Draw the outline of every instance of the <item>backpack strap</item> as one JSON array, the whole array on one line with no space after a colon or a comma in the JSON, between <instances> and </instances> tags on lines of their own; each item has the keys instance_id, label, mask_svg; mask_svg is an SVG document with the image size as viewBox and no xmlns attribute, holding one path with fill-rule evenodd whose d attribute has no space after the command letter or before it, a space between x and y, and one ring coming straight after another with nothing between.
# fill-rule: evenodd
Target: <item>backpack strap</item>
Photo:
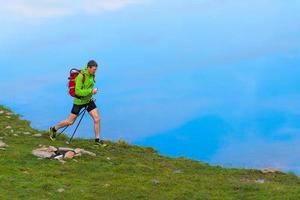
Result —
<instances>
[{"instance_id":1,"label":"backpack strap","mask_svg":"<svg viewBox=\"0 0 300 200\"><path fill-rule=\"evenodd\" d=\"M83 77L82 82L84 85L85 81L86 78L84 73L82 73Z\"/></svg>"},{"instance_id":2,"label":"backpack strap","mask_svg":"<svg viewBox=\"0 0 300 200\"><path fill-rule=\"evenodd\" d=\"M84 86L85 80L86 78L84 73L80 70L80 72L83 76L82 81L82 90L83 88L83 84ZM81 96L75 95L76 98L80 99L84 99L85 97L86 96Z\"/></svg>"},{"instance_id":3,"label":"backpack strap","mask_svg":"<svg viewBox=\"0 0 300 200\"><path fill-rule=\"evenodd\" d=\"M82 80L82 84L84 85L86 79L85 75L86 74L82 72L84 71L80 70L80 74L81 73L83 77Z\"/></svg>"}]
</instances>

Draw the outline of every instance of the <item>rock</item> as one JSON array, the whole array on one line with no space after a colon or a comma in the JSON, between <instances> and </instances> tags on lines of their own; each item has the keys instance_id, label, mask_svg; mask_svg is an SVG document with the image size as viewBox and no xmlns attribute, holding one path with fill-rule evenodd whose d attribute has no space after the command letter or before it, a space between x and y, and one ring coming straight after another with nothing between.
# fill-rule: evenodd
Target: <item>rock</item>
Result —
<instances>
[{"instance_id":1,"label":"rock","mask_svg":"<svg viewBox=\"0 0 300 200\"><path fill-rule=\"evenodd\" d=\"M50 146L49 145L48 150L54 152L58 150L56 147Z\"/></svg>"},{"instance_id":2,"label":"rock","mask_svg":"<svg viewBox=\"0 0 300 200\"><path fill-rule=\"evenodd\" d=\"M107 183L102 186L105 188L106 188L110 186L111 185Z\"/></svg>"},{"instance_id":3,"label":"rock","mask_svg":"<svg viewBox=\"0 0 300 200\"><path fill-rule=\"evenodd\" d=\"M13 113L9 112L7 112L6 115L13 115Z\"/></svg>"},{"instance_id":4,"label":"rock","mask_svg":"<svg viewBox=\"0 0 300 200\"><path fill-rule=\"evenodd\" d=\"M32 133L28 132L23 132L24 135L30 135Z\"/></svg>"},{"instance_id":5,"label":"rock","mask_svg":"<svg viewBox=\"0 0 300 200\"><path fill-rule=\"evenodd\" d=\"M96 154L92 152L88 151L87 151L83 149L78 148L74 149L66 147L59 147L58 150L61 151L71 151L77 154L86 154L92 156L96 156Z\"/></svg>"},{"instance_id":6,"label":"rock","mask_svg":"<svg viewBox=\"0 0 300 200\"><path fill-rule=\"evenodd\" d=\"M95 158L96 154L95 153L88 151L87 151L83 149L82 148L80 153L90 155L90 156L94 156Z\"/></svg>"},{"instance_id":7,"label":"rock","mask_svg":"<svg viewBox=\"0 0 300 200\"><path fill-rule=\"evenodd\" d=\"M0 148L8 147L7 143L6 145L1 139L0 141Z\"/></svg>"},{"instance_id":8,"label":"rock","mask_svg":"<svg viewBox=\"0 0 300 200\"><path fill-rule=\"evenodd\" d=\"M8 126L4 129L11 129L13 127L10 126Z\"/></svg>"},{"instance_id":9,"label":"rock","mask_svg":"<svg viewBox=\"0 0 300 200\"><path fill-rule=\"evenodd\" d=\"M17 134L13 134L13 136L17 137L19 135Z\"/></svg>"},{"instance_id":10,"label":"rock","mask_svg":"<svg viewBox=\"0 0 300 200\"><path fill-rule=\"evenodd\" d=\"M81 153L77 153L77 155L76 153L74 157L82 156L82 154Z\"/></svg>"},{"instance_id":11,"label":"rock","mask_svg":"<svg viewBox=\"0 0 300 200\"><path fill-rule=\"evenodd\" d=\"M10 119L12 117L9 116L7 116L5 117Z\"/></svg>"},{"instance_id":12,"label":"rock","mask_svg":"<svg viewBox=\"0 0 300 200\"><path fill-rule=\"evenodd\" d=\"M61 193L65 191L64 188L59 188L57 191Z\"/></svg>"},{"instance_id":13,"label":"rock","mask_svg":"<svg viewBox=\"0 0 300 200\"><path fill-rule=\"evenodd\" d=\"M109 157L105 158L108 160L111 160L111 158Z\"/></svg>"},{"instance_id":14,"label":"rock","mask_svg":"<svg viewBox=\"0 0 300 200\"><path fill-rule=\"evenodd\" d=\"M4 137L0 137L0 140L4 139L2 138Z\"/></svg>"},{"instance_id":15,"label":"rock","mask_svg":"<svg viewBox=\"0 0 300 200\"><path fill-rule=\"evenodd\" d=\"M182 173L182 170L174 170L173 172L174 174L178 174Z\"/></svg>"},{"instance_id":16,"label":"rock","mask_svg":"<svg viewBox=\"0 0 300 200\"><path fill-rule=\"evenodd\" d=\"M159 180L153 179L151 182L154 184L159 184L161 182Z\"/></svg>"},{"instance_id":17,"label":"rock","mask_svg":"<svg viewBox=\"0 0 300 200\"><path fill-rule=\"evenodd\" d=\"M5 112L2 110L1 109L0 114L3 114Z\"/></svg>"},{"instance_id":18,"label":"rock","mask_svg":"<svg viewBox=\"0 0 300 200\"><path fill-rule=\"evenodd\" d=\"M77 155L78 154L81 152L81 149L79 148L75 148L74 151Z\"/></svg>"},{"instance_id":19,"label":"rock","mask_svg":"<svg viewBox=\"0 0 300 200\"><path fill-rule=\"evenodd\" d=\"M52 153L50 152L54 152L52 148L44 146L42 146L42 147L37 149L37 150L46 151Z\"/></svg>"},{"instance_id":20,"label":"rock","mask_svg":"<svg viewBox=\"0 0 300 200\"><path fill-rule=\"evenodd\" d=\"M33 150L32 153L34 155L40 158L49 158L58 160L63 163L65 162L62 160L69 160L74 158L75 157L83 155L81 154L86 154L92 156L96 156L96 154L92 152L87 151L83 149L78 148L74 149L66 147L61 147L57 148L53 146L49 146L49 147L40 144L38 149Z\"/></svg>"},{"instance_id":21,"label":"rock","mask_svg":"<svg viewBox=\"0 0 300 200\"><path fill-rule=\"evenodd\" d=\"M284 173L278 169L274 168L265 168L261 170L260 171L265 174L270 173Z\"/></svg>"},{"instance_id":22,"label":"rock","mask_svg":"<svg viewBox=\"0 0 300 200\"><path fill-rule=\"evenodd\" d=\"M64 159L71 159L75 156L75 152L71 151L69 151L64 155Z\"/></svg>"},{"instance_id":23,"label":"rock","mask_svg":"<svg viewBox=\"0 0 300 200\"><path fill-rule=\"evenodd\" d=\"M59 147L58 150L61 151L67 151L65 152L70 151L74 151L74 149L66 147Z\"/></svg>"},{"instance_id":24,"label":"rock","mask_svg":"<svg viewBox=\"0 0 300 200\"><path fill-rule=\"evenodd\" d=\"M41 137L43 135L41 134L35 134L32 136L37 137Z\"/></svg>"},{"instance_id":25,"label":"rock","mask_svg":"<svg viewBox=\"0 0 300 200\"><path fill-rule=\"evenodd\" d=\"M40 158L50 158L56 154L54 152L50 152L40 149L35 149L37 150L33 150L32 153L34 155Z\"/></svg>"},{"instance_id":26,"label":"rock","mask_svg":"<svg viewBox=\"0 0 300 200\"><path fill-rule=\"evenodd\" d=\"M259 179L255 180L256 183L260 183L261 184L265 183L265 179Z\"/></svg>"},{"instance_id":27,"label":"rock","mask_svg":"<svg viewBox=\"0 0 300 200\"><path fill-rule=\"evenodd\" d=\"M43 158L50 158L54 156L55 156L55 151L57 150L56 148L52 146L46 147L47 146L43 146L39 148L32 151L32 154L38 157Z\"/></svg>"}]
</instances>

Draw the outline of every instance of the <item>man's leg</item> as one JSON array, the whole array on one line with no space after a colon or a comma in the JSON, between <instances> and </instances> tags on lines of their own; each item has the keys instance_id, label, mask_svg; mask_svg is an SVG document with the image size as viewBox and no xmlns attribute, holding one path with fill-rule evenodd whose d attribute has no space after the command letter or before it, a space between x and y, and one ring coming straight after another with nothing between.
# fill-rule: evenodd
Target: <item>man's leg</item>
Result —
<instances>
[{"instance_id":1,"label":"man's leg","mask_svg":"<svg viewBox=\"0 0 300 200\"><path fill-rule=\"evenodd\" d=\"M54 126L49 128L49 138L52 140L54 140L56 136L57 130L63 127L70 125L72 125L76 119L78 115L71 113L67 119L60 122L58 124Z\"/></svg>"},{"instance_id":2,"label":"man's leg","mask_svg":"<svg viewBox=\"0 0 300 200\"><path fill-rule=\"evenodd\" d=\"M108 145L106 144L105 144L103 140L100 140L100 136L101 124L100 115L97 109L98 108L93 108L95 109L92 109L89 113L92 118L93 118L94 122L95 138L95 143L96 145L100 145L101 147L105 147Z\"/></svg>"},{"instance_id":3,"label":"man's leg","mask_svg":"<svg viewBox=\"0 0 300 200\"><path fill-rule=\"evenodd\" d=\"M92 117L94 121L94 124L95 138L98 139L100 138L101 125L100 122L100 115L97 108L95 108L89 112L90 116Z\"/></svg>"},{"instance_id":4,"label":"man's leg","mask_svg":"<svg viewBox=\"0 0 300 200\"><path fill-rule=\"evenodd\" d=\"M57 130L66 126L71 125L74 123L78 115L76 115L72 113L70 113L69 117L67 119L60 122L56 125L53 127Z\"/></svg>"},{"instance_id":5,"label":"man's leg","mask_svg":"<svg viewBox=\"0 0 300 200\"><path fill-rule=\"evenodd\" d=\"M69 125L72 125L75 121L80 112L80 110L86 105L77 105L73 104L73 108L72 106L71 112L68 118L67 119L60 122L56 125L53 127L55 132L59 129Z\"/></svg>"}]
</instances>

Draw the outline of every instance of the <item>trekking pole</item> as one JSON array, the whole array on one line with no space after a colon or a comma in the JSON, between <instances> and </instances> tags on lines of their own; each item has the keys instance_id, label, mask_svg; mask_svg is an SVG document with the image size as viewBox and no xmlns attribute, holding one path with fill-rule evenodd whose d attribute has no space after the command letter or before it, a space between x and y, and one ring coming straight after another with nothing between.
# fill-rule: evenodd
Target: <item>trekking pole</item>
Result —
<instances>
[{"instance_id":1,"label":"trekking pole","mask_svg":"<svg viewBox=\"0 0 300 200\"><path fill-rule=\"evenodd\" d=\"M63 133L70 125L67 125L63 130L56 135L56 137L57 137ZM85 110L82 110L79 114L78 116L80 116L83 112Z\"/></svg>"},{"instance_id":2,"label":"trekking pole","mask_svg":"<svg viewBox=\"0 0 300 200\"><path fill-rule=\"evenodd\" d=\"M68 139L70 140L66 142L66 144L70 144L70 143L72 140L75 134L75 133L77 130L86 112L88 105L87 106L84 110L83 114L80 119L74 131L73 132L73 133L70 139Z\"/></svg>"},{"instance_id":3,"label":"trekking pole","mask_svg":"<svg viewBox=\"0 0 300 200\"><path fill-rule=\"evenodd\" d=\"M85 114L89 104L88 104L83 111L83 114L80 119L71 137L69 141L66 142L66 144L70 144L70 143L72 140L75 134L75 133L77 130ZM93 97L91 100L90 98L90 101L94 101Z\"/></svg>"}]
</instances>

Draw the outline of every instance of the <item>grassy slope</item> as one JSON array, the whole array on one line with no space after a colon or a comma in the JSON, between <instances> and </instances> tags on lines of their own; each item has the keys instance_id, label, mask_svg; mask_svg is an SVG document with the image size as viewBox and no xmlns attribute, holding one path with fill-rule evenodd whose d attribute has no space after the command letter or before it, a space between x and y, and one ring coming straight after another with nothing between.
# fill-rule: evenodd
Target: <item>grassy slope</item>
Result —
<instances>
[{"instance_id":1,"label":"grassy slope","mask_svg":"<svg viewBox=\"0 0 300 200\"><path fill-rule=\"evenodd\" d=\"M28 121L20 120L18 115L12 115L10 119L4 114L0 114L0 135L9 146L4 150L0 150L0 199L129 199L225 199L300 199L300 179L292 174L273 174L265 175L257 170L235 169L226 169L216 166L210 166L204 163L184 158L171 158L159 155L156 151L151 148L133 146L120 142L115 143L109 142L111 146L104 148L94 147L92 140L75 139L71 146L83 148L97 153L97 157L82 156L63 164L54 160L38 159L31 154L32 150L40 144L58 146L64 146L64 137L55 142L49 141L46 136L47 132L32 129ZM41 133L45 136L37 137L22 135L27 131L34 133ZM266 183L260 184L254 181L260 178L266 179ZM15 132L11 134L10 129L5 129L9 124ZM63 193L56 192L60 188L66 189ZM10 111L0 105L0 110ZM16 132L20 136L12 136Z\"/></svg>"}]
</instances>

